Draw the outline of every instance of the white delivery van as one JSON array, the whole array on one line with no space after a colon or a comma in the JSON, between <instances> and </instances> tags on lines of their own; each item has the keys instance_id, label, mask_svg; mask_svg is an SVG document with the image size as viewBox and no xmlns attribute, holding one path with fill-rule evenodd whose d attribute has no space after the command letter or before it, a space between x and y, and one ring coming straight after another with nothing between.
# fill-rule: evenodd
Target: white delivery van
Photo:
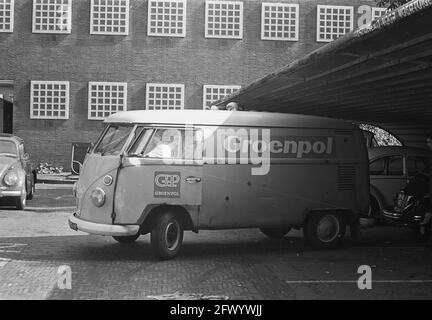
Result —
<instances>
[{"instance_id":1,"label":"white delivery van","mask_svg":"<svg viewBox=\"0 0 432 320\"><path fill-rule=\"evenodd\" d=\"M156 255L163 259L173 258L181 248L184 230L194 231L216 229L258 228L269 237L282 237L293 228L303 228L305 237L312 246L318 248L331 248L336 246L344 235L346 226L358 227L358 215L367 213L369 204L368 158L362 132L355 126L343 121L313 116L259 112L182 110L178 111L129 111L115 114L105 120L106 127L86 157L79 179L74 189L78 205L77 211L69 218L70 228L89 233L110 236L122 243L134 242L141 234L151 233L151 243Z\"/></svg>"}]
</instances>

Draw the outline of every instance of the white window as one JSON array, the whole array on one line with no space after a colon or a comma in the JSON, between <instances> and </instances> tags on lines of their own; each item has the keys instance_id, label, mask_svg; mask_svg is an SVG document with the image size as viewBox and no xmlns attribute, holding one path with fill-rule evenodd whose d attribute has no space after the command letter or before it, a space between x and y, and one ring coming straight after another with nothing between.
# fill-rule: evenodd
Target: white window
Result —
<instances>
[{"instance_id":1,"label":"white window","mask_svg":"<svg viewBox=\"0 0 432 320\"><path fill-rule=\"evenodd\" d=\"M128 35L129 29L129 0L91 0L91 11L90 32L91 34L114 35Z\"/></svg>"},{"instance_id":2,"label":"white window","mask_svg":"<svg viewBox=\"0 0 432 320\"><path fill-rule=\"evenodd\" d=\"M14 12L14 0L0 0L0 32L13 32Z\"/></svg>"},{"instance_id":3,"label":"white window","mask_svg":"<svg viewBox=\"0 0 432 320\"><path fill-rule=\"evenodd\" d=\"M186 0L149 0L148 17L148 36L156 36L179 37L185 37L186 31Z\"/></svg>"},{"instance_id":4,"label":"white window","mask_svg":"<svg viewBox=\"0 0 432 320\"><path fill-rule=\"evenodd\" d=\"M203 109L205 109L210 108L213 103L227 96L240 89L241 87L242 86L234 85L204 85L203 90Z\"/></svg>"},{"instance_id":5,"label":"white window","mask_svg":"<svg viewBox=\"0 0 432 320\"><path fill-rule=\"evenodd\" d=\"M72 0L33 0L33 24L32 29L33 33L71 33L71 20L72 4Z\"/></svg>"},{"instance_id":6,"label":"white window","mask_svg":"<svg viewBox=\"0 0 432 320\"><path fill-rule=\"evenodd\" d=\"M89 82L88 111L88 119L93 120L102 120L114 113L127 110L127 83L121 82Z\"/></svg>"},{"instance_id":7,"label":"white window","mask_svg":"<svg viewBox=\"0 0 432 320\"><path fill-rule=\"evenodd\" d=\"M206 1L205 26L205 38L219 38L242 39L243 35L243 2L235 1Z\"/></svg>"},{"instance_id":8,"label":"white window","mask_svg":"<svg viewBox=\"0 0 432 320\"><path fill-rule=\"evenodd\" d=\"M184 84L170 84L148 83L146 86L146 108L149 110L169 110L184 109Z\"/></svg>"},{"instance_id":9,"label":"white window","mask_svg":"<svg viewBox=\"0 0 432 320\"><path fill-rule=\"evenodd\" d=\"M352 6L338 6L322 5L318 5L317 10L317 42L330 42L347 33L353 30L354 21L354 11Z\"/></svg>"},{"instance_id":10,"label":"white window","mask_svg":"<svg viewBox=\"0 0 432 320\"><path fill-rule=\"evenodd\" d=\"M386 13L387 9L385 8L373 7L372 10L372 21L375 20L379 18Z\"/></svg>"},{"instance_id":11,"label":"white window","mask_svg":"<svg viewBox=\"0 0 432 320\"><path fill-rule=\"evenodd\" d=\"M30 119L69 119L69 81L31 81L31 96Z\"/></svg>"},{"instance_id":12,"label":"white window","mask_svg":"<svg viewBox=\"0 0 432 320\"><path fill-rule=\"evenodd\" d=\"M299 4L275 3L262 3L261 33L261 40L275 40L298 41L299 15Z\"/></svg>"}]
</instances>

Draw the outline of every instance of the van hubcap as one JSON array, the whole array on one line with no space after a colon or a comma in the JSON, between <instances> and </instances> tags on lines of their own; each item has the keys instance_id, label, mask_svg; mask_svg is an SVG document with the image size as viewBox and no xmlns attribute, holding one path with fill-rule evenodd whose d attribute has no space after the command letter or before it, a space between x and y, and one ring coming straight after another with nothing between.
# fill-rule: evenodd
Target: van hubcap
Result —
<instances>
[{"instance_id":1,"label":"van hubcap","mask_svg":"<svg viewBox=\"0 0 432 320\"><path fill-rule=\"evenodd\" d=\"M180 238L180 227L177 222L171 222L166 226L165 236L167 247L170 250L175 250L178 245Z\"/></svg>"},{"instance_id":2,"label":"van hubcap","mask_svg":"<svg viewBox=\"0 0 432 320\"><path fill-rule=\"evenodd\" d=\"M325 242L330 242L334 240L339 235L340 229L340 225L338 220L335 216L331 215L327 215L322 217L318 224L317 231L317 236L320 241Z\"/></svg>"}]
</instances>

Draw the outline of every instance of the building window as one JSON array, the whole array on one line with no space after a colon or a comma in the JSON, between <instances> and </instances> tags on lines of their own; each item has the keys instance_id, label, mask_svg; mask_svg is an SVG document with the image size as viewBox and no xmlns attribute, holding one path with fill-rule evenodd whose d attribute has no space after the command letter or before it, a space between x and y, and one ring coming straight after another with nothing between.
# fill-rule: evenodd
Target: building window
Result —
<instances>
[{"instance_id":1,"label":"building window","mask_svg":"<svg viewBox=\"0 0 432 320\"><path fill-rule=\"evenodd\" d=\"M372 10L372 21L375 20L379 18L386 13L387 9L385 8L373 7Z\"/></svg>"},{"instance_id":2,"label":"building window","mask_svg":"<svg viewBox=\"0 0 432 320\"><path fill-rule=\"evenodd\" d=\"M203 109L207 109L210 108L213 103L227 96L228 96L241 88L241 86L235 85L204 85L203 90Z\"/></svg>"},{"instance_id":3,"label":"building window","mask_svg":"<svg viewBox=\"0 0 432 320\"><path fill-rule=\"evenodd\" d=\"M205 38L219 38L238 39L242 39L243 35L243 2L235 1L206 1L205 28Z\"/></svg>"},{"instance_id":4,"label":"building window","mask_svg":"<svg viewBox=\"0 0 432 320\"><path fill-rule=\"evenodd\" d=\"M298 41L299 13L299 4L273 3L262 3L261 37L262 40L275 40Z\"/></svg>"},{"instance_id":5,"label":"building window","mask_svg":"<svg viewBox=\"0 0 432 320\"><path fill-rule=\"evenodd\" d=\"M91 0L91 11L90 34L115 35L128 35L129 29L129 0Z\"/></svg>"},{"instance_id":6,"label":"building window","mask_svg":"<svg viewBox=\"0 0 432 320\"><path fill-rule=\"evenodd\" d=\"M184 84L168 84L148 83L146 86L146 108L149 110L169 110L184 109Z\"/></svg>"},{"instance_id":7,"label":"building window","mask_svg":"<svg viewBox=\"0 0 432 320\"><path fill-rule=\"evenodd\" d=\"M71 33L71 24L72 0L33 0L33 20L32 33Z\"/></svg>"},{"instance_id":8,"label":"building window","mask_svg":"<svg viewBox=\"0 0 432 320\"><path fill-rule=\"evenodd\" d=\"M317 42L330 42L347 33L353 30L354 11L352 6L338 6L322 5L318 5L317 10Z\"/></svg>"},{"instance_id":9,"label":"building window","mask_svg":"<svg viewBox=\"0 0 432 320\"><path fill-rule=\"evenodd\" d=\"M156 36L179 37L185 37L186 29L186 0L149 0L148 19L148 36Z\"/></svg>"},{"instance_id":10,"label":"building window","mask_svg":"<svg viewBox=\"0 0 432 320\"><path fill-rule=\"evenodd\" d=\"M14 4L14 0L0 0L0 32L13 32Z\"/></svg>"},{"instance_id":11,"label":"building window","mask_svg":"<svg viewBox=\"0 0 432 320\"><path fill-rule=\"evenodd\" d=\"M69 81L31 81L31 96L30 119L69 119Z\"/></svg>"},{"instance_id":12,"label":"building window","mask_svg":"<svg viewBox=\"0 0 432 320\"><path fill-rule=\"evenodd\" d=\"M127 110L127 83L111 82L89 82L88 113L88 119L93 120L102 120L111 115L118 112Z\"/></svg>"}]
</instances>

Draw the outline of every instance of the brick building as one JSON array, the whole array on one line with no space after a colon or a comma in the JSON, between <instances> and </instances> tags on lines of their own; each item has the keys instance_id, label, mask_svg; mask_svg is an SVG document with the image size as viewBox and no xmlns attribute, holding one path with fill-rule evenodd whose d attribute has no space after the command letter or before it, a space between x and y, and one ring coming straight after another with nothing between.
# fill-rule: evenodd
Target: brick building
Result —
<instances>
[{"instance_id":1,"label":"brick building","mask_svg":"<svg viewBox=\"0 0 432 320\"><path fill-rule=\"evenodd\" d=\"M118 110L187 108L200 109L234 90L270 73L352 29L356 28L382 13L372 0L247 0L240 1L168 0L0 0L0 93L6 101L13 102L13 117L9 117L14 132L25 140L28 150L35 162L50 162L68 167L72 142L87 142L95 139L102 128L101 119Z\"/></svg>"}]
</instances>

